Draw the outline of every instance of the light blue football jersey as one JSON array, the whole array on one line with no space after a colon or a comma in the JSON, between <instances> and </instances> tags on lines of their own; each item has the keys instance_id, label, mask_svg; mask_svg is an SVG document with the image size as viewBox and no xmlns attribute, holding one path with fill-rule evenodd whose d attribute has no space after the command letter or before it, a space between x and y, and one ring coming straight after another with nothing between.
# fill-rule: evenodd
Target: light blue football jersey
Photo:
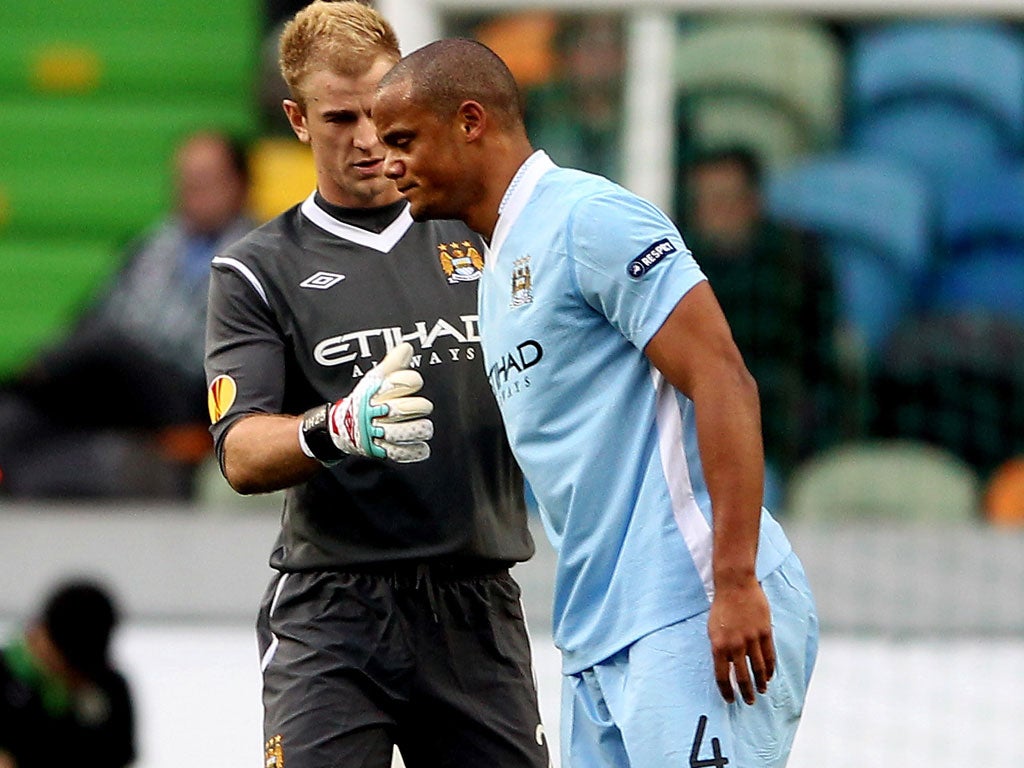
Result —
<instances>
[{"instance_id":1,"label":"light blue football jersey","mask_svg":"<svg viewBox=\"0 0 1024 768\"><path fill-rule=\"evenodd\" d=\"M553 607L554 640L563 653L563 669L568 674L588 668L647 633L708 609L712 592L710 503L699 460L692 402L667 383L641 351L686 292L705 279L672 222L653 205L604 178L555 166L543 151L529 158L509 187L487 256L479 296L482 348L489 379L500 406L511 445L537 499L545 529L558 554ZM780 526L763 510L757 567L759 579L777 567L792 549Z\"/></svg>"}]
</instances>

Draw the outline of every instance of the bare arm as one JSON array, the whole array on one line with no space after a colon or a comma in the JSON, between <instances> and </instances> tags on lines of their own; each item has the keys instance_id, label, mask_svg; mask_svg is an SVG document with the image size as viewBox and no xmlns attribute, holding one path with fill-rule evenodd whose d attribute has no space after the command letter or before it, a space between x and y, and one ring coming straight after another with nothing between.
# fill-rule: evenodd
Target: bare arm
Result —
<instances>
[{"instance_id":1,"label":"bare arm","mask_svg":"<svg viewBox=\"0 0 1024 768\"><path fill-rule=\"evenodd\" d=\"M292 486L305 481L323 467L319 462L306 456L301 450L298 440L298 426L301 418L297 416L262 414L255 414L243 418L230 427L224 441L224 473L232 488L243 494L271 492Z\"/></svg>"},{"instance_id":2,"label":"bare arm","mask_svg":"<svg viewBox=\"0 0 1024 768\"><path fill-rule=\"evenodd\" d=\"M0 750L0 768L16 768L16 763L11 755L7 752L3 750Z\"/></svg>"},{"instance_id":3,"label":"bare arm","mask_svg":"<svg viewBox=\"0 0 1024 768\"><path fill-rule=\"evenodd\" d=\"M704 281L688 291L644 350L647 356L669 382L694 402L699 448L712 505L714 525L713 554L714 599L708 622L718 684L724 698L731 702L735 697L729 675L732 664L741 693L747 704L754 701L754 688L763 693L774 671L774 655L768 602L756 579L755 568L764 474L759 401L756 385L745 366L711 287Z\"/></svg>"}]
</instances>

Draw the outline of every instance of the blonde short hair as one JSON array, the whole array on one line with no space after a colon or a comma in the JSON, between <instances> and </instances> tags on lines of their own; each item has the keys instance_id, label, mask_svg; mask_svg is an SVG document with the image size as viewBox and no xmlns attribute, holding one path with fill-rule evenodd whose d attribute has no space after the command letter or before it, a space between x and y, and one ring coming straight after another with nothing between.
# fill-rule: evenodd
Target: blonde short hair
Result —
<instances>
[{"instance_id":1,"label":"blonde short hair","mask_svg":"<svg viewBox=\"0 0 1024 768\"><path fill-rule=\"evenodd\" d=\"M284 27L279 41L279 64L281 72L294 100L304 107L305 101L302 86L307 76L314 71L328 70L340 76L357 77L365 73L382 57L396 62L402 57L397 35L388 21L376 11L358 0L315 0L296 14Z\"/></svg>"}]
</instances>

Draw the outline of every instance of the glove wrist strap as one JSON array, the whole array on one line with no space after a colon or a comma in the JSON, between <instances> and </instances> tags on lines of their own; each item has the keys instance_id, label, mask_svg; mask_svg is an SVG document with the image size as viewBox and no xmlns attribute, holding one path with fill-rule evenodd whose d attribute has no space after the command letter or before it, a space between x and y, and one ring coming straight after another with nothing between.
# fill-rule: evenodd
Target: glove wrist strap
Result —
<instances>
[{"instance_id":1,"label":"glove wrist strap","mask_svg":"<svg viewBox=\"0 0 1024 768\"><path fill-rule=\"evenodd\" d=\"M330 402L307 410L303 415L299 429L299 441L304 453L326 465L330 465L339 462L346 454L335 445L329 430Z\"/></svg>"}]
</instances>

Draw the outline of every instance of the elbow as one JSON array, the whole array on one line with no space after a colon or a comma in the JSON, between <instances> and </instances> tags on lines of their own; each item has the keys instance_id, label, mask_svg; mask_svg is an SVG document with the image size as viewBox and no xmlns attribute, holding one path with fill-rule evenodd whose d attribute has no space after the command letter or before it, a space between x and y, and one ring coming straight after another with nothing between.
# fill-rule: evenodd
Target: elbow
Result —
<instances>
[{"instance_id":1,"label":"elbow","mask_svg":"<svg viewBox=\"0 0 1024 768\"><path fill-rule=\"evenodd\" d=\"M715 379L713 390L717 395L724 395L728 392L734 407L744 412L760 414L760 397L758 384L738 353L726 366L719 370L719 374Z\"/></svg>"},{"instance_id":2,"label":"elbow","mask_svg":"<svg viewBox=\"0 0 1024 768\"><path fill-rule=\"evenodd\" d=\"M225 454L224 460L222 464L222 472L230 487L237 493L241 495L252 495L266 490L261 486L258 474L248 470L243 466L239 466L239 462L232 462L229 454Z\"/></svg>"},{"instance_id":3,"label":"elbow","mask_svg":"<svg viewBox=\"0 0 1024 768\"><path fill-rule=\"evenodd\" d=\"M231 488L240 495L250 495L258 493L265 489L260 487L260 474L252 461L248 457L244 447L244 440L239 437L233 426L226 436L218 454L219 465L223 476Z\"/></svg>"},{"instance_id":4,"label":"elbow","mask_svg":"<svg viewBox=\"0 0 1024 768\"><path fill-rule=\"evenodd\" d=\"M225 476L230 487L237 493L241 495L253 495L259 493L263 490L256 481L255 478L235 473L237 474L226 474Z\"/></svg>"},{"instance_id":5,"label":"elbow","mask_svg":"<svg viewBox=\"0 0 1024 768\"><path fill-rule=\"evenodd\" d=\"M743 363L740 363L736 372L738 388L743 394L748 401L760 408L760 400L759 389L756 380Z\"/></svg>"}]
</instances>

